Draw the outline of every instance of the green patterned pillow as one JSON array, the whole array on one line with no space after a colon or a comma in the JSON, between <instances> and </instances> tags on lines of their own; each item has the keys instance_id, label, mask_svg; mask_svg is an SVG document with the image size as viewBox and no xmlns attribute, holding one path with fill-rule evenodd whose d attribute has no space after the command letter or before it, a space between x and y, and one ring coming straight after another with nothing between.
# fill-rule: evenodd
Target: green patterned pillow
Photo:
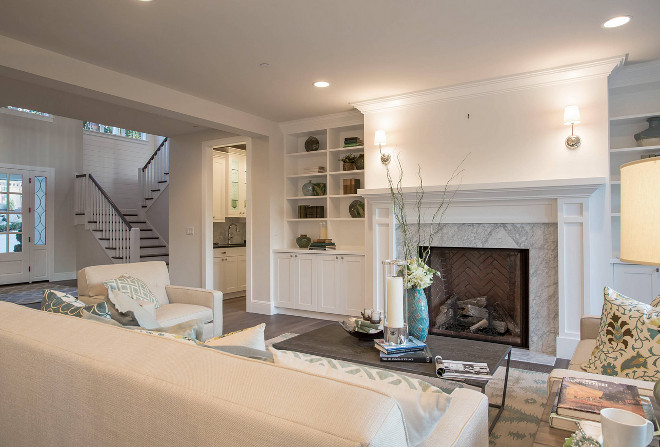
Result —
<instances>
[{"instance_id":1,"label":"green patterned pillow","mask_svg":"<svg viewBox=\"0 0 660 447\"><path fill-rule=\"evenodd\" d=\"M660 379L660 309L631 299L607 287L605 287L604 302L596 348L590 359L582 368L588 372L654 382Z\"/></svg>"},{"instance_id":2,"label":"green patterned pillow","mask_svg":"<svg viewBox=\"0 0 660 447\"><path fill-rule=\"evenodd\" d=\"M156 308L160 308L160 303L154 294L144 281L138 278L127 275L121 275L120 277L102 282L106 288L110 290L112 288L121 292L135 300L142 300L152 302L154 303Z\"/></svg>"},{"instance_id":3,"label":"green patterned pillow","mask_svg":"<svg viewBox=\"0 0 660 447\"><path fill-rule=\"evenodd\" d=\"M660 307L660 295L659 295L651 302L651 306L656 307Z\"/></svg>"},{"instance_id":4,"label":"green patterned pillow","mask_svg":"<svg viewBox=\"0 0 660 447\"><path fill-rule=\"evenodd\" d=\"M93 315L108 319L111 318L105 302L92 305L86 305L76 297L65 293L52 290L45 290L42 300L41 307L42 311L65 314L81 318L83 317L83 310L88 312Z\"/></svg>"},{"instance_id":5,"label":"green patterned pillow","mask_svg":"<svg viewBox=\"0 0 660 447\"><path fill-rule=\"evenodd\" d=\"M409 444L414 446L420 444L431 434L451 403L451 397L440 389L424 381L382 369L374 368L338 360L290 351L280 351L270 347L275 363L312 374L335 379L353 384L379 392L390 396L397 401L403 413Z\"/></svg>"},{"instance_id":6,"label":"green patterned pillow","mask_svg":"<svg viewBox=\"0 0 660 447\"><path fill-rule=\"evenodd\" d=\"M133 331L147 334L153 336L157 336L162 338L169 339L184 343L196 345L202 345L202 343L193 338L183 335L176 334L164 332L154 331L141 328L126 328Z\"/></svg>"}]
</instances>

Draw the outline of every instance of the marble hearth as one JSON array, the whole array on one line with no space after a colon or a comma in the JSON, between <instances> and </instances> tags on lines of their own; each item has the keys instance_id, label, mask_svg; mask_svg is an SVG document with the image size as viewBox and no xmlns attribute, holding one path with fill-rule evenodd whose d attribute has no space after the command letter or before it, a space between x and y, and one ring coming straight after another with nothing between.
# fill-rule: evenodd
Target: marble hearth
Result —
<instances>
[{"instance_id":1,"label":"marble hearth","mask_svg":"<svg viewBox=\"0 0 660 447\"><path fill-rule=\"evenodd\" d=\"M602 288L608 274L609 258L602 255L609 240L608 230L599 225L605 213L605 178L587 178L581 179L462 185L455 196L442 228L433 242L433 246L529 249L529 350L569 359L579 341L579 324L581 315L598 313L602 305ZM367 200L367 235L366 240L367 294L372 297L374 307L382 308L382 260L395 258L401 254L400 240L394 220L389 189L366 189L358 192ZM423 202L422 223L427 226L429 220L423 216L431 214L442 195L442 188L426 188ZM404 189L410 222L416 222L415 205L415 188Z\"/></svg>"}]
</instances>

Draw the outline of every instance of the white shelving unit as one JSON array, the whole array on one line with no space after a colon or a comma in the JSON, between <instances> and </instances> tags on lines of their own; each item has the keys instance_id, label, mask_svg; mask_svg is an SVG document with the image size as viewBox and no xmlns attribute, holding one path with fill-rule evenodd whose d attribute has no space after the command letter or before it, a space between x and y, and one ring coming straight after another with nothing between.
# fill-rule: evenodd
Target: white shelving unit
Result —
<instances>
[{"instance_id":1,"label":"white shelving unit","mask_svg":"<svg viewBox=\"0 0 660 447\"><path fill-rule=\"evenodd\" d=\"M301 234L306 234L313 239L320 237L320 222L326 222L328 229L328 237L333 239L339 249L357 253L364 253L365 218L352 218L349 213L349 205L355 200L364 200L357 194L343 194L343 179L359 179L360 187L364 187L364 170L343 171L340 158L347 154L364 155L364 146L342 147L345 137L358 137L364 141L364 128L361 117L356 116L352 123L331 124L319 129L299 130L285 134L285 203L286 237L290 249L297 249L295 239ZM298 218L298 205L324 206L324 218ZM311 181L313 183L326 183L326 194L322 196L303 196L302 186ZM320 147L317 151L305 152L305 142L311 135L319 139ZM307 170L322 167L325 172L311 174Z\"/></svg>"},{"instance_id":2,"label":"white shelving unit","mask_svg":"<svg viewBox=\"0 0 660 447\"><path fill-rule=\"evenodd\" d=\"M634 139L634 134L648 128L647 118L660 115L660 63L649 63L623 68L610 77L609 98L610 147L609 151L611 212L612 250L611 258L613 287L618 291L628 296L647 302L660 293L660 275L655 267L629 264L620 261L621 218L621 195L620 166L626 163L641 159L642 155L660 154L660 146L639 147Z\"/></svg>"}]
</instances>

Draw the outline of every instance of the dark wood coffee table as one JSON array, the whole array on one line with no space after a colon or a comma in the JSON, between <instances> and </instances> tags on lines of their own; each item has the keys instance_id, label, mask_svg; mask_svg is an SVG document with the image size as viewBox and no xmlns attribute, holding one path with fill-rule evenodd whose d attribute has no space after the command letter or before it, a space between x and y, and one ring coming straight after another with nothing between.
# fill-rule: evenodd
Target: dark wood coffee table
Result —
<instances>
[{"instance_id":1,"label":"dark wood coffee table","mask_svg":"<svg viewBox=\"0 0 660 447\"><path fill-rule=\"evenodd\" d=\"M378 350L374 348L374 342L360 340L350 335L338 324L330 324L323 327L272 345L276 349L294 351L362 364L379 368L421 375L429 377L437 377L434 363L381 362ZM445 359L449 360L487 363L492 375L505 359L507 359L503 390L502 402L498 404L489 403L489 407L499 409L489 428L491 432L501 414L505 405L508 381L509 367L512 347L508 345L440 336L428 335L426 342L434 356L440 355ZM488 380L460 380L465 384L480 388L484 394Z\"/></svg>"}]
</instances>

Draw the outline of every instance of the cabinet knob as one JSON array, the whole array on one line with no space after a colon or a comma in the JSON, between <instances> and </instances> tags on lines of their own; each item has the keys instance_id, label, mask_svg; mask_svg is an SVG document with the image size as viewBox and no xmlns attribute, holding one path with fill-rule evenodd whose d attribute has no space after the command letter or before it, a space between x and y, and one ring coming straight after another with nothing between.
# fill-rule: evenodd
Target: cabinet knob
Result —
<instances>
[{"instance_id":1,"label":"cabinet knob","mask_svg":"<svg viewBox=\"0 0 660 447\"><path fill-rule=\"evenodd\" d=\"M339 258L340 257L336 256L335 259L338 260Z\"/></svg>"}]
</instances>

